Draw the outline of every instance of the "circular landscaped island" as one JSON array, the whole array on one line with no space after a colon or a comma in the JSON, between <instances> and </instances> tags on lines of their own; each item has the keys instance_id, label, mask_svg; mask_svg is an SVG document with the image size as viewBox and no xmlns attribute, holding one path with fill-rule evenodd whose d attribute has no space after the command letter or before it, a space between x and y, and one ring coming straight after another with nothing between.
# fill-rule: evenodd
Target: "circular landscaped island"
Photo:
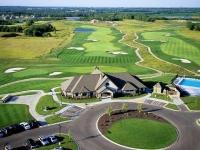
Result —
<instances>
[{"instance_id":1,"label":"circular landscaped island","mask_svg":"<svg viewBox=\"0 0 200 150\"><path fill-rule=\"evenodd\" d=\"M118 111L112 112L112 115L105 114L99 119L98 124L99 129L102 134L109 139L121 145L130 147L134 148L147 149L155 149L164 148L169 146L175 142L177 138L177 131L175 127L168 122L162 118L151 113L147 113L130 110L126 112Z\"/></svg>"}]
</instances>

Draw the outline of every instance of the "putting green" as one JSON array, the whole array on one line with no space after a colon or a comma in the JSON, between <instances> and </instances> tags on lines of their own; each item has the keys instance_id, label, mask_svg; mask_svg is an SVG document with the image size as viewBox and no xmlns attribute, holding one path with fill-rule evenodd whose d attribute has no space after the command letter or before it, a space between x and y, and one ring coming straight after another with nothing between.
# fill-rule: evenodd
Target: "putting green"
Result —
<instances>
[{"instance_id":1,"label":"putting green","mask_svg":"<svg viewBox=\"0 0 200 150\"><path fill-rule=\"evenodd\" d=\"M161 42L160 45L160 49L164 54L172 56L171 57L171 59L178 57L178 58L182 58L187 59L199 65L200 65L200 61L199 56L200 58L200 52L199 48L192 44L191 41L185 40L180 38L175 35L171 34L167 32L146 32L141 34L145 40L153 40L158 41L156 42L151 41L153 46L153 43L158 44L157 42Z\"/></svg>"},{"instance_id":2,"label":"putting green","mask_svg":"<svg viewBox=\"0 0 200 150\"><path fill-rule=\"evenodd\" d=\"M107 133L104 135L110 139L115 142L120 144L123 145L135 148L148 149L157 149L166 147L174 143L177 137L177 133L175 128L171 124L152 120L144 119L139 119L134 118L130 119L126 119L115 122L109 129Z\"/></svg>"}]
</instances>

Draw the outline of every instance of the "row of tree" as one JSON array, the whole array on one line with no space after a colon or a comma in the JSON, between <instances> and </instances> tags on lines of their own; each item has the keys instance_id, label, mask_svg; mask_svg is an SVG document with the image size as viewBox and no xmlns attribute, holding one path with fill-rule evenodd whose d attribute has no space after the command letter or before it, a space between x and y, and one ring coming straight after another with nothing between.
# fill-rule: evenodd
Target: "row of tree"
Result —
<instances>
[{"instance_id":1,"label":"row of tree","mask_svg":"<svg viewBox=\"0 0 200 150\"><path fill-rule=\"evenodd\" d=\"M193 30L200 31L200 23L197 23L189 22L188 21L187 26L190 30Z\"/></svg>"},{"instance_id":2,"label":"row of tree","mask_svg":"<svg viewBox=\"0 0 200 150\"><path fill-rule=\"evenodd\" d=\"M14 23L14 21L8 20L0 20L0 25L13 25Z\"/></svg>"},{"instance_id":3,"label":"row of tree","mask_svg":"<svg viewBox=\"0 0 200 150\"><path fill-rule=\"evenodd\" d=\"M34 24L29 26L29 27L24 30L24 34L28 36L51 36L51 34L49 32L55 31L56 33L56 29L55 27L48 23L49 24L34 25Z\"/></svg>"},{"instance_id":4,"label":"row of tree","mask_svg":"<svg viewBox=\"0 0 200 150\"><path fill-rule=\"evenodd\" d=\"M0 32L23 32L23 30L22 26L8 26L2 25L4 26L0 25Z\"/></svg>"}]
</instances>

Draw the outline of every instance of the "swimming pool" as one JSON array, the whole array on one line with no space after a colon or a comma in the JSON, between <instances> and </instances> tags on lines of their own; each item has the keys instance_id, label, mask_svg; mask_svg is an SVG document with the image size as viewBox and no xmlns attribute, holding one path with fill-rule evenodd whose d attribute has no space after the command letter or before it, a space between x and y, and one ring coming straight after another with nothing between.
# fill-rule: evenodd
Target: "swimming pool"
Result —
<instances>
[{"instance_id":1,"label":"swimming pool","mask_svg":"<svg viewBox=\"0 0 200 150\"><path fill-rule=\"evenodd\" d=\"M184 86L188 86L193 87L200 88L200 80L195 79L191 79L187 78L188 79L182 79L180 83L178 84Z\"/></svg>"},{"instance_id":2,"label":"swimming pool","mask_svg":"<svg viewBox=\"0 0 200 150\"><path fill-rule=\"evenodd\" d=\"M189 95L196 96L200 96L200 81L199 79L187 78L182 78L178 77L174 82L175 85L180 89L185 92L189 94Z\"/></svg>"}]
</instances>

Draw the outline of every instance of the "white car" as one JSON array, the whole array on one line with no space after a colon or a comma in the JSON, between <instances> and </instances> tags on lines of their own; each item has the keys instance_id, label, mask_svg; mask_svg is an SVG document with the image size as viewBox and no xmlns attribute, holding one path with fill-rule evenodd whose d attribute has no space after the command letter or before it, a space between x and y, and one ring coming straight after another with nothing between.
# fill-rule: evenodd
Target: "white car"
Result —
<instances>
[{"instance_id":1,"label":"white car","mask_svg":"<svg viewBox=\"0 0 200 150\"><path fill-rule=\"evenodd\" d=\"M48 140L48 138L44 137L39 137L38 139L41 143L43 146L50 144Z\"/></svg>"},{"instance_id":2,"label":"white car","mask_svg":"<svg viewBox=\"0 0 200 150\"><path fill-rule=\"evenodd\" d=\"M48 137L49 141L52 143L57 143L58 141L58 139L53 135L52 135Z\"/></svg>"},{"instance_id":3,"label":"white car","mask_svg":"<svg viewBox=\"0 0 200 150\"><path fill-rule=\"evenodd\" d=\"M24 122L20 123L20 125L26 130L30 130L31 128L29 124L30 123Z\"/></svg>"}]
</instances>

